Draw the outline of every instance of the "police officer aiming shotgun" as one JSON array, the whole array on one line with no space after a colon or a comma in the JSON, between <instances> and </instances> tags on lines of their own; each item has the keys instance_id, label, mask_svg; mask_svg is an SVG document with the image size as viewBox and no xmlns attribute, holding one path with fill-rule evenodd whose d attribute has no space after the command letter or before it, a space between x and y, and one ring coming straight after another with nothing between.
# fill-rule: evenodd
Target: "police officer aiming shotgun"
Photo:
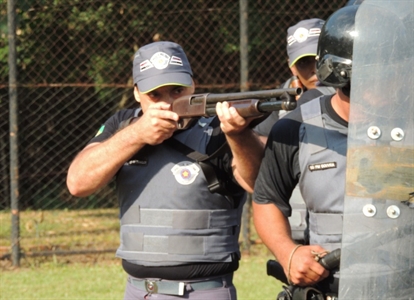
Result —
<instances>
[{"instance_id":1,"label":"police officer aiming shotgun","mask_svg":"<svg viewBox=\"0 0 414 300\"><path fill-rule=\"evenodd\" d=\"M115 178L120 206L120 245L115 255L122 260L122 267L128 275L124 299L217 299L232 300L238 298L231 278L239 265L240 253L238 241L242 208L246 198L246 192L236 181L245 186L251 185L257 173L262 149L260 141L248 124L255 118L244 118L226 102L215 103L216 117L199 117L184 130L178 130L180 117L170 106L177 98L193 95L195 87L189 62L181 46L172 42L156 42L140 48L135 55L133 65L134 92L135 100L140 104L140 108L121 110L105 121L96 135L72 162L68 171L67 184L70 192L75 196L84 197L93 193ZM251 174L251 179L239 178L239 172Z\"/></svg>"}]
</instances>

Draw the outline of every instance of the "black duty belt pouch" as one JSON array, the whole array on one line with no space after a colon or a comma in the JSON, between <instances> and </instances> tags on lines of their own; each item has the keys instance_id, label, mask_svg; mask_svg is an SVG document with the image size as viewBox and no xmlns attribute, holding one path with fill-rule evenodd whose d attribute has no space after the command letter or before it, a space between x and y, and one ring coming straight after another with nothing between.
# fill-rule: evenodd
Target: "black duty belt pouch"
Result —
<instances>
[{"instance_id":1,"label":"black duty belt pouch","mask_svg":"<svg viewBox=\"0 0 414 300\"><path fill-rule=\"evenodd\" d=\"M278 294L276 300L325 300L324 296L322 292L312 287L303 287L291 285L292 286L285 287L287 286L283 286L284 290Z\"/></svg>"}]
</instances>

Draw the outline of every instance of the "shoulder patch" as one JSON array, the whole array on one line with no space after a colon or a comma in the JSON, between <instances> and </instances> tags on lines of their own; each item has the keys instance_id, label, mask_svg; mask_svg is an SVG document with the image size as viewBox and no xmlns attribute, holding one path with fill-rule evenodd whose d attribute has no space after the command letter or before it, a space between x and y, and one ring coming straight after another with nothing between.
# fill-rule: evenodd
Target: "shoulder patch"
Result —
<instances>
[{"instance_id":1,"label":"shoulder patch","mask_svg":"<svg viewBox=\"0 0 414 300\"><path fill-rule=\"evenodd\" d=\"M96 134L95 137L99 135L104 131L105 125L102 125Z\"/></svg>"}]
</instances>

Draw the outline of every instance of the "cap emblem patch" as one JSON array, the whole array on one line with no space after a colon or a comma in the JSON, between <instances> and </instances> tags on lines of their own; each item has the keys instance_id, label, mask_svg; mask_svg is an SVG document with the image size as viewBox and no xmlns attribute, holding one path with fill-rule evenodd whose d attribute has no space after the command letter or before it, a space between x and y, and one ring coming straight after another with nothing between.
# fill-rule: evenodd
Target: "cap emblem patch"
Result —
<instances>
[{"instance_id":1,"label":"cap emblem patch","mask_svg":"<svg viewBox=\"0 0 414 300\"><path fill-rule=\"evenodd\" d=\"M309 38L307 37L319 36L321 32L321 29L319 28L312 28L308 30L308 29L301 27L297 29L296 30L293 34L294 35L289 36L287 40L289 46L295 43L296 42L300 43L304 42Z\"/></svg>"},{"instance_id":2,"label":"cap emblem patch","mask_svg":"<svg viewBox=\"0 0 414 300\"><path fill-rule=\"evenodd\" d=\"M161 70L161 69L165 69L168 65L169 64L170 56L167 54L163 52L157 52L152 56L150 60L152 64L153 64L155 68Z\"/></svg>"},{"instance_id":3,"label":"cap emblem patch","mask_svg":"<svg viewBox=\"0 0 414 300\"><path fill-rule=\"evenodd\" d=\"M309 31L307 29L303 28L298 28L293 35L297 42L301 43L307 40Z\"/></svg>"},{"instance_id":4,"label":"cap emblem patch","mask_svg":"<svg viewBox=\"0 0 414 300\"><path fill-rule=\"evenodd\" d=\"M167 68L169 64L174 65L183 66L183 63L181 58L176 56L171 56L171 57L167 54L163 52L157 52L152 56L150 60L146 60L141 63L140 64L140 72L141 72L145 71L154 67L159 70L161 70Z\"/></svg>"}]
</instances>

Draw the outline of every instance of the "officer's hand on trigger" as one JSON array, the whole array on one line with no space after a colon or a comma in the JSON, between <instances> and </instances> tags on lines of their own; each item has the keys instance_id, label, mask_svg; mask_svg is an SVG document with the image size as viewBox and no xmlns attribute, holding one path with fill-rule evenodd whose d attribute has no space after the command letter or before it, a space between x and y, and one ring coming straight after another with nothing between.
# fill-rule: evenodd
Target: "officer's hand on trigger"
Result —
<instances>
[{"instance_id":1,"label":"officer's hand on trigger","mask_svg":"<svg viewBox=\"0 0 414 300\"><path fill-rule=\"evenodd\" d=\"M146 144L153 145L157 145L161 143L165 140L171 137L177 129L179 116L174 112L170 111L170 105L163 103L155 103L150 105L146 108L146 112L137 120L137 136L139 136L144 140Z\"/></svg>"}]
</instances>

